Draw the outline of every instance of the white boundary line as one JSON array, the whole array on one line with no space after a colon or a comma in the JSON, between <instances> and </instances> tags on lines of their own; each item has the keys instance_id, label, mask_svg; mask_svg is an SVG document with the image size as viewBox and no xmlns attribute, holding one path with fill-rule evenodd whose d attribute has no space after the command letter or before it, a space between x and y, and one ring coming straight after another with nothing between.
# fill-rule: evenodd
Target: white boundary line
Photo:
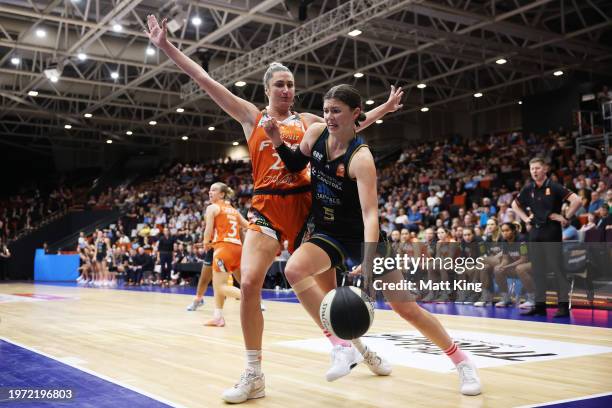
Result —
<instances>
[{"instance_id":1,"label":"white boundary line","mask_svg":"<svg viewBox=\"0 0 612 408\"><path fill-rule=\"evenodd\" d=\"M60 363L94 376L114 384L150 398L173 407L180 408L184 408L183 406L142 390L133 386L124 384L107 376L86 368L80 367L74 364L69 363L48 354L22 344L4 337L0 336L0 340L4 341L32 352L51 359Z\"/></svg>"},{"instance_id":2,"label":"white boundary line","mask_svg":"<svg viewBox=\"0 0 612 408\"><path fill-rule=\"evenodd\" d=\"M553 401L540 404L536 404L520 406L514 408L531 408L548 406L557 404L570 402L579 401L590 399L607 396L612 395L612 392L606 392L608 393L603 393L588 395L583 397L573 398L561 400Z\"/></svg>"}]
</instances>

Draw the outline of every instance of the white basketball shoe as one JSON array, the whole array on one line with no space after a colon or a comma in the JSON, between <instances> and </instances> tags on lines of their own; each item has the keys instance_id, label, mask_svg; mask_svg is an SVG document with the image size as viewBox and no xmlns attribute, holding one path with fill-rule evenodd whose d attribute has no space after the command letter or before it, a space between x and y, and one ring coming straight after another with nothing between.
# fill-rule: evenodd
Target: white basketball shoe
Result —
<instances>
[{"instance_id":1,"label":"white basketball shoe","mask_svg":"<svg viewBox=\"0 0 612 408\"><path fill-rule=\"evenodd\" d=\"M348 375L353 368L363 361L363 357L355 347L344 347L340 345L337 345L332 348L331 357L332 365L326 374L327 381L334 381L344 376Z\"/></svg>"}]
</instances>

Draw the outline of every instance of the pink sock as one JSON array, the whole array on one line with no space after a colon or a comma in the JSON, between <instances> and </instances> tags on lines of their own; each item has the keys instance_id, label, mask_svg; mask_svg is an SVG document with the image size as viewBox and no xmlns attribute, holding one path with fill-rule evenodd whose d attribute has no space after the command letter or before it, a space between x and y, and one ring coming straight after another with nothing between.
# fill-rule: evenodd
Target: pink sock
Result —
<instances>
[{"instance_id":1,"label":"pink sock","mask_svg":"<svg viewBox=\"0 0 612 408\"><path fill-rule=\"evenodd\" d=\"M444 350L444 352L452 361L455 365L457 365L462 362L468 359L468 357L454 342L448 349Z\"/></svg>"},{"instance_id":2,"label":"pink sock","mask_svg":"<svg viewBox=\"0 0 612 408\"><path fill-rule=\"evenodd\" d=\"M352 344L349 341L343 340L333 335L328 331L327 330L323 330L323 332L328 339L334 346L339 345L343 347L351 347Z\"/></svg>"}]
</instances>

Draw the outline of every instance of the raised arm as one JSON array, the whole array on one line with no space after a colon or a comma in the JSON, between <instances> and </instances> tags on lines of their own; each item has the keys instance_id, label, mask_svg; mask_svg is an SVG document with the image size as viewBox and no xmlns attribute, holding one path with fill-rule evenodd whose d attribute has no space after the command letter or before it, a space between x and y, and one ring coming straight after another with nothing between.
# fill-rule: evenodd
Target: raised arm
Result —
<instances>
[{"instance_id":1,"label":"raised arm","mask_svg":"<svg viewBox=\"0 0 612 408\"><path fill-rule=\"evenodd\" d=\"M388 99L386 102L367 112L366 113L366 121L361 122L360 126L355 129L358 133L363 130L388 113L394 112L403 107L401 100L403 96L403 91L401 87L396 88L392 85ZM309 113L302 113L302 115L309 126L315 123L324 123L324 119L322 117Z\"/></svg>"},{"instance_id":2,"label":"raised arm","mask_svg":"<svg viewBox=\"0 0 612 408\"><path fill-rule=\"evenodd\" d=\"M145 31L149 37L152 43L162 50L180 69L188 75L220 106L225 112L244 126L252 126L259 112L255 105L233 94L221 84L210 77L208 73L199 65L178 49L171 43L167 40L167 34L166 19L163 19L160 26L154 15L148 15L147 20L149 31Z\"/></svg>"}]
</instances>

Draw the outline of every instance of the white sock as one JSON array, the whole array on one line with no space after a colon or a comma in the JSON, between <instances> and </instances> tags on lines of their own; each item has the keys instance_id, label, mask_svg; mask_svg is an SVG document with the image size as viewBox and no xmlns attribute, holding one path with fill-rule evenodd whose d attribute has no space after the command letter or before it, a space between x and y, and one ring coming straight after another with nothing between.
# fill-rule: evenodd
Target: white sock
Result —
<instances>
[{"instance_id":1,"label":"white sock","mask_svg":"<svg viewBox=\"0 0 612 408\"><path fill-rule=\"evenodd\" d=\"M358 338L351 341L354 346L360 353L360 354L365 355L368 351L368 347L364 344L362 342L360 338Z\"/></svg>"},{"instance_id":2,"label":"white sock","mask_svg":"<svg viewBox=\"0 0 612 408\"><path fill-rule=\"evenodd\" d=\"M214 319L218 319L222 317L222 311L223 309L214 308L214 312L213 317Z\"/></svg>"},{"instance_id":3,"label":"white sock","mask_svg":"<svg viewBox=\"0 0 612 408\"><path fill-rule=\"evenodd\" d=\"M261 373L261 367L262 351L260 350L246 350L247 368L252 368L254 371L256 375L262 374Z\"/></svg>"}]
</instances>

